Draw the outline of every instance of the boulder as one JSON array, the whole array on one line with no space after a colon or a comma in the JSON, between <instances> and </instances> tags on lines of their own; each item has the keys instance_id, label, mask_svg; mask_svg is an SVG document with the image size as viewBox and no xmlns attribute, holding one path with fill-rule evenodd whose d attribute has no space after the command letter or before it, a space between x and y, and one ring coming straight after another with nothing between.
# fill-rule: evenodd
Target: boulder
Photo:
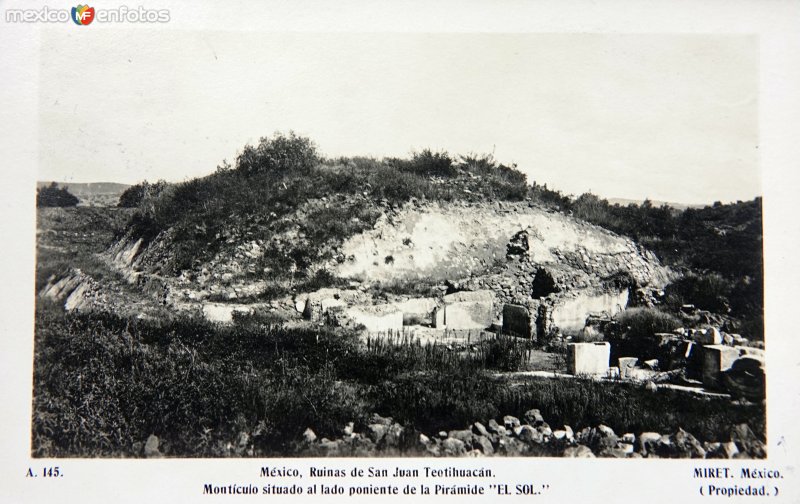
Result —
<instances>
[{"instance_id":1,"label":"boulder","mask_svg":"<svg viewBox=\"0 0 800 504\"><path fill-rule=\"evenodd\" d=\"M716 328L712 327L707 329L699 330L694 333L694 340L698 343L705 345L719 345L723 343L722 337L720 331Z\"/></svg>"},{"instance_id":2,"label":"boulder","mask_svg":"<svg viewBox=\"0 0 800 504\"><path fill-rule=\"evenodd\" d=\"M373 413L370 417L369 423L374 424L379 424L387 426L391 425L393 422L393 417L383 417L377 413Z\"/></svg>"},{"instance_id":3,"label":"boulder","mask_svg":"<svg viewBox=\"0 0 800 504\"><path fill-rule=\"evenodd\" d=\"M452 457L457 456L461 456L466 454L466 447L463 441L456 439L448 437L441 442L440 447L442 455Z\"/></svg>"},{"instance_id":4,"label":"boulder","mask_svg":"<svg viewBox=\"0 0 800 504\"><path fill-rule=\"evenodd\" d=\"M474 435L472 431L468 429L462 430L452 430L448 432L448 438L458 439L466 444L470 443Z\"/></svg>"},{"instance_id":5,"label":"boulder","mask_svg":"<svg viewBox=\"0 0 800 504\"><path fill-rule=\"evenodd\" d=\"M314 448L314 452L323 457L341 457L343 454L343 448L344 442L341 440L330 440L323 438Z\"/></svg>"},{"instance_id":6,"label":"boulder","mask_svg":"<svg viewBox=\"0 0 800 504\"><path fill-rule=\"evenodd\" d=\"M524 413L523 418L524 422L534 427L539 426L545 423L540 411L541 410L535 409L530 409Z\"/></svg>"},{"instance_id":7,"label":"boulder","mask_svg":"<svg viewBox=\"0 0 800 504\"><path fill-rule=\"evenodd\" d=\"M575 446L570 446L565 449L562 455L567 458L596 458L591 449L583 445L577 445Z\"/></svg>"},{"instance_id":8,"label":"boulder","mask_svg":"<svg viewBox=\"0 0 800 504\"><path fill-rule=\"evenodd\" d=\"M650 359L643 362L643 365L645 369L653 370L655 371L659 370L659 360L657 359Z\"/></svg>"},{"instance_id":9,"label":"boulder","mask_svg":"<svg viewBox=\"0 0 800 504\"><path fill-rule=\"evenodd\" d=\"M765 364L763 357L756 355L749 355L745 354L734 361L731 366L731 369L738 371L763 372Z\"/></svg>"},{"instance_id":10,"label":"boulder","mask_svg":"<svg viewBox=\"0 0 800 504\"><path fill-rule=\"evenodd\" d=\"M631 443L625 443L621 441L617 443L616 449L621 450L627 455L625 456L631 455L629 454L634 453L634 445Z\"/></svg>"},{"instance_id":11,"label":"boulder","mask_svg":"<svg viewBox=\"0 0 800 504\"><path fill-rule=\"evenodd\" d=\"M740 453L750 458L766 458L766 445L757 437L748 424L744 423L732 427L730 435L731 441L735 443Z\"/></svg>"},{"instance_id":12,"label":"boulder","mask_svg":"<svg viewBox=\"0 0 800 504\"><path fill-rule=\"evenodd\" d=\"M480 450L483 454L488 456L494 454L494 449L492 443L488 438L484 436L478 435L473 438L472 443L473 448Z\"/></svg>"},{"instance_id":13,"label":"boulder","mask_svg":"<svg viewBox=\"0 0 800 504\"><path fill-rule=\"evenodd\" d=\"M532 443L536 443L538 444L543 442L543 435L539 432L533 427L529 425L523 425L519 427L519 431L516 433L518 438L522 441L530 444Z\"/></svg>"},{"instance_id":14,"label":"boulder","mask_svg":"<svg viewBox=\"0 0 800 504\"><path fill-rule=\"evenodd\" d=\"M700 442L691 434L680 428L671 438L671 443L675 448L675 453L678 458L705 458L706 454L705 450Z\"/></svg>"},{"instance_id":15,"label":"boulder","mask_svg":"<svg viewBox=\"0 0 800 504\"><path fill-rule=\"evenodd\" d=\"M599 457L604 458L626 458L630 452L626 450L621 448L614 447L612 448L606 448L599 452Z\"/></svg>"},{"instance_id":16,"label":"boulder","mask_svg":"<svg viewBox=\"0 0 800 504\"><path fill-rule=\"evenodd\" d=\"M479 436L489 436L490 434L486 428L483 424L479 422L475 422L472 427L472 432L475 434Z\"/></svg>"},{"instance_id":17,"label":"boulder","mask_svg":"<svg viewBox=\"0 0 800 504\"><path fill-rule=\"evenodd\" d=\"M650 454L656 453L661 443L661 434L656 432L644 432L639 435L637 440L639 451L641 454L646 456Z\"/></svg>"},{"instance_id":18,"label":"boulder","mask_svg":"<svg viewBox=\"0 0 800 504\"><path fill-rule=\"evenodd\" d=\"M369 438L372 442L377 444L382 440L385 435L388 428L386 425L378 423L374 423L367 426L367 434Z\"/></svg>"},{"instance_id":19,"label":"boulder","mask_svg":"<svg viewBox=\"0 0 800 504\"><path fill-rule=\"evenodd\" d=\"M527 444L516 438L510 437L501 437L498 441L496 451L499 455L506 456L519 456L525 454L528 450Z\"/></svg>"},{"instance_id":20,"label":"boulder","mask_svg":"<svg viewBox=\"0 0 800 504\"><path fill-rule=\"evenodd\" d=\"M618 365L621 378L632 378L631 370L633 370L638 362L638 358L634 357L619 357L618 360Z\"/></svg>"},{"instance_id":21,"label":"boulder","mask_svg":"<svg viewBox=\"0 0 800 504\"><path fill-rule=\"evenodd\" d=\"M404 429L401 425L394 423L386 428L385 432L380 441L379 448L383 448L396 449L400 447Z\"/></svg>"},{"instance_id":22,"label":"boulder","mask_svg":"<svg viewBox=\"0 0 800 504\"><path fill-rule=\"evenodd\" d=\"M316 441L317 437L313 430L311 428L307 428L303 433L302 435L304 442L309 443Z\"/></svg>"},{"instance_id":23,"label":"boulder","mask_svg":"<svg viewBox=\"0 0 800 504\"><path fill-rule=\"evenodd\" d=\"M503 426L508 430L512 430L516 427L519 427L521 424L520 420L516 417L510 415L506 415L503 419Z\"/></svg>"},{"instance_id":24,"label":"boulder","mask_svg":"<svg viewBox=\"0 0 800 504\"><path fill-rule=\"evenodd\" d=\"M158 437L152 434L147 438L144 448L144 453L145 457L150 458L157 458L163 456L159 450L160 441Z\"/></svg>"},{"instance_id":25,"label":"boulder","mask_svg":"<svg viewBox=\"0 0 800 504\"><path fill-rule=\"evenodd\" d=\"M589 446L594 451L599 453L607 449L612 449L616 447L619 439L611 428L602 424L597 427L591 429L587 432L583 431L581 436L583 443Z\"/></svg>"}]
</instances>

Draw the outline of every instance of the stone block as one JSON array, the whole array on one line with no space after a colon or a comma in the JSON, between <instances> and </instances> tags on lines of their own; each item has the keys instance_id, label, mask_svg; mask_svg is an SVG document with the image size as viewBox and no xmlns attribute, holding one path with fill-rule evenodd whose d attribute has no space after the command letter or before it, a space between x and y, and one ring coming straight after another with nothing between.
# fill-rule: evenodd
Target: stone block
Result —
<instances>
[{"instance_id":1,"label":"stone block","mask_svg":"<svg viewBox=\"0 0 800 504\"><path fill-rule=\"evenodd\" d=\"M706 345L719 345L723 343L722 336L718 329L712 327L707 329L701 330L696 331L693 336L695 341L701 344Z\"/></svg>"},{"instance_id":2,"label":"stone block","mask_svg":"<svg viewBox=\"0 0 800 504\"><path fill-rule=\"evenodd\" d=\"M232 323L234 314L235 313L244 315L253 312L250 307L239 305L230 305L218 303L207 303L203 305L202 310L203 315L208 321L217 322L225 324Z\"/></svg>"},{"instance_id":3,"label":"stone block","mask_svg":"<svg viewBox=\"0 0 800 504\"><path fill-rule=\"evenodd\" d=\"M596 343L572 343L568 345L568 368L570 373L574 375L606 375L609 367L610 351L610 344L607 342L598 342Z\"/></svg>"},{"instance_id":4,"label":"stone block","mask_svg":"<svg viewBox=\"0 0 800 504\"><path fill-rule=\"evenodd\" d=\"M494 293L488 289L480 291L464 291L444 296L444 322L448 329L484 329L492 325L494 298Z\"/></svg>"},{"instance_id":5,"label":"stone block","mask_svg":"<svg viewBox=\"0 0 800 504\"><path fill-rule=\"evenodd\" d=\"M620 357L618 360L618 365L620 373L620 377L625 379L632 378L631 370L635 368L635 367L638 362L638 358L634 357Z\"/></svg>"},{"instance_id":6,"label":"stone block","mask_svg":"<svg viewBox=\"0 0 800 504\"><path fill-rule=\"evenodd\" d=\"M403 313L404 325L434 325L434 313L438 305L436 300L432 298L415 298L393 304Z\"/></svg>"},{"instance_id":7,"label":"stone block","mask_svg":"<svg viewBox=\"0 0 800 504\"><path fill-rule=\"evenodd\" d=\"M704 345L703 350L703 366L702 379L704 386L715 388L722 386L721 377L723 372L729 370L735 361L739 358L740 352L738 348L724 345Z\"/></svg>"},{"instance_id":8,"label":"stone block","mask_svg":"<svg viewBox=\"0 0 800 504\"><path fill-rule=\"evenodd\" d=\"M552 319L552 323L565 333L578 333L586 324L587 317L591 315L603 314L604 317L611 317L624 310L628 302L628 289L618 292L611 292L595 293L591 291L580 291L575 296L560 298L551 309L549 316Z\"/></svg>"},{"instance_id":9,"label":"stone block","mask_svg":"<svg viewBox=\"0 0 800 504\"><path fill-rule=\"evenodd\" d=\"M445 308L442 306L438 306L440 307L435 308L432 316L433 318L433 327L437 329L446 329L445 318Z\"/></svg>"},{"instance_id":10,"label":"stone block","mask_svg":"<svg viewBox=\"0 0 800 504\"><path fill-rule=\"evenodd\" d=\"M503 333L530 339L535 333L535 328L532 324L532 319L529 310L524 306L509 304L505 304L503 308L503 316L502 329Z\"/></svg>"},{"instance_id":11,"label":"stone block","mask_svg":"<svg viewBox=\"0 0 800 504\"><path fill-rule=\"evenodd\" d=\"M353 322L364 326L368 332L376 333L381 332L400 332L403 328L403 313L395 307L388 305L378 305L376 306L361 306L351 307L345 310L345 315Z\"/></svg>"}]
</instances>

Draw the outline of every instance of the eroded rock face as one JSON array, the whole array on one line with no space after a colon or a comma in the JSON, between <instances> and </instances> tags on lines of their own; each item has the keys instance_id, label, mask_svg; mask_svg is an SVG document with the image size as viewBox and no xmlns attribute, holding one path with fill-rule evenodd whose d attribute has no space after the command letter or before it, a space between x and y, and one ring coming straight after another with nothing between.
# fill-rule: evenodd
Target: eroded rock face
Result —
<instances>
[{"instance_id":1,"label":"eroded rock face","mask_svg":"<svg viewBox=\"0 0 800 504\"><path fill-rule=\"evenodd\" d=\"M458 203L450 204L408 205L390 217L381 218L373 229L346 240L341 253L351 259L336 267L336 272L342 276L381 281L426 278L441 281L450 278L466 278L484 273L495 260L508 254L525 262L540 265L569 263L574 268L587 270L600 276L607 276L626 268L640 284L663 284L667 279L667 272L652 254L642 251L631 241L595 226L558 214L521 204L507 203L501 210L491 205ZM390 256L394 259L391 263L374 259Z\"/></svg>"}]
</instances>

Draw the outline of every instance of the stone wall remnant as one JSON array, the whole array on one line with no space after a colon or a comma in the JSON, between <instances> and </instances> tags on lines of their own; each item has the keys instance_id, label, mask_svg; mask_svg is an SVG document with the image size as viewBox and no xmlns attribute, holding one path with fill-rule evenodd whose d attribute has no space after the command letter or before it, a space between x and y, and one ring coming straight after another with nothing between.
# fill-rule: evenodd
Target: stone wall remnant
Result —
<instances>
[{"instance_id":1,"label":"stone wall remnant","mask_svg":"<svg viewBox=\"0 0 800 504\"><path fill-rule=\"evenodd\" d=\"M403 312L391 305L375 305L373 306L356 306L350 307L344 310L345 316L355 324L359 324L364 326L368 332L376 333L391 332L400 332L403 328Z\"/></svg>"},{"instance_id":2,"label":"stone wall remnant","mask_svg":"<svg viewBox=\"0 0 800 504\"><path fill-rule=\"evenodd\" d=\"M479 291L463 291L450 294L444 296L444 323L448 329L485 329L493 323L494 293L490 290L481 290Z\"/></svg>"}]
</instances>

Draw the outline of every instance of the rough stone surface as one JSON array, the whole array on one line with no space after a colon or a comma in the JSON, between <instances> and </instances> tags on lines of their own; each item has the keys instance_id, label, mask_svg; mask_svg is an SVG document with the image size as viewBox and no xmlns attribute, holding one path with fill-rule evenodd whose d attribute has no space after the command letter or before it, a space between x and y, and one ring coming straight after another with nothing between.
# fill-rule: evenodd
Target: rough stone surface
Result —
<instances>
[{"instance_id":1,"label":"rough stone surface","mask_svg":"<svg viewBox=\"0 0 800 504\"><path fill-rule=\"evenodd\" d=\"M737 348L723 345L705 345L703 348L703 364L702 379L704 386L714 388L720 388L722 385L721 378L723 372L729 370L736 359L738 359L740 352Z\"/></svg>"},{"instance_id":2,"label":"rough stone surface","mask_svg":"<svg viewBox=\"0 0 800 504\"><path fill-rule=\"evenodd\" d=\"M638 362L638 358L634 357L620 357L618 360L618 365L620 373L620 377L624 379L630 378L632 377L631 372L635 367Z\"/></svg>"},{"instance_id":3,"label":"rough stone surface","mask_svg":"<svg viewBox=\"0 0 800 504\"><path fill-rule=\"evenodd\" d=\"M375 305L373 306L356 306L350 307L345 310L346 317L356 324L363 325L368 332L376 333L395 332L400 332L403 328L403 313L395 307L386 305Z\"/></svg>"},{"instance_id":4,"label":"rough stone surface","mask_svg":"<svg viewBox=\"0 0 800 504\"><path fill-rule=\"evenodd\" d=\"M303 433L303 440L308 443L314 442L317 438L316 434L315 433L311 428L307 428Z\"/></svg>"},{"instance_id":5,"label":"rough stone surface","mask_svg":"<svg viewBox=\"0 0 800 504\"><path fill-rule=\"evenodd\" d=\"M161 457L161 453L159 450L160 439L156 436L151 434L148 438L145 444L144 449L144 453L145 457L150 458L154 458Z\"/></svg>"},{"instance_id":6,"label":"rough stone surface","mask_svg":"<svg viewBox=\"0 0 800 504\"><path fill-rule=\"evenodd\" d=\"M575 446L571 446L566 448L563 453L563 456L569 458L596 458L591 449L583 445L577 445Z\"/></svg>"},{"instance_id":7,"label":"rough stone surface","mask_svg":"<svg viewBox=\"0 0 800 504\"><path fill-rule=\"evenodd\" d=\"M610 351L610 345L607 341L600 343L572 343L568 345L568 353L567 360L569 374L577 375L605 375L609 367Z\"/></svg>"},{"instance_id":8,"label":"rough stone surface","mask_svg":"<svg viewBox=\"0 0 800 504\"><path fill-rule=\"evenodd\" d=\"M535 427L544 424L544 419L539 409L530 409L523 414L523 419L526 423Z\"/></svg>"},{"instance_id":9,"label":"rough stone surface","mask_svg":"<svg viewBox=\"0 0 800 504\"><path fill-rule=\"evenodd\" d=\"M444 296L444 322L448 329L484 329L492 325L495 295L490 289L480 291L464 291Z\"/></svg>"},{"instance_id":10,"label":"rough stone surface","mask_svg":"<svg viewBox=\"0 0 800 504\"><path fill-rule=\"evenodd\" d=\"M464 442L458 439L448 438L443 440L441 444L442 454L445 456L460 456L466 454L466 448Z\"/></svg>"},{"instance_id":11,"label":"rough stone surface","mask_svg":"<svg viewBox=\"0 0 800 504\"><path fill-rule=\"evenodd\" d=\"M518 305L505 304L503 308L503 318L502 327L503 333L511 335L530 339L535 336L535 322L532 318L530 312L527 307Z\"/></svg>"}]
</instances>

